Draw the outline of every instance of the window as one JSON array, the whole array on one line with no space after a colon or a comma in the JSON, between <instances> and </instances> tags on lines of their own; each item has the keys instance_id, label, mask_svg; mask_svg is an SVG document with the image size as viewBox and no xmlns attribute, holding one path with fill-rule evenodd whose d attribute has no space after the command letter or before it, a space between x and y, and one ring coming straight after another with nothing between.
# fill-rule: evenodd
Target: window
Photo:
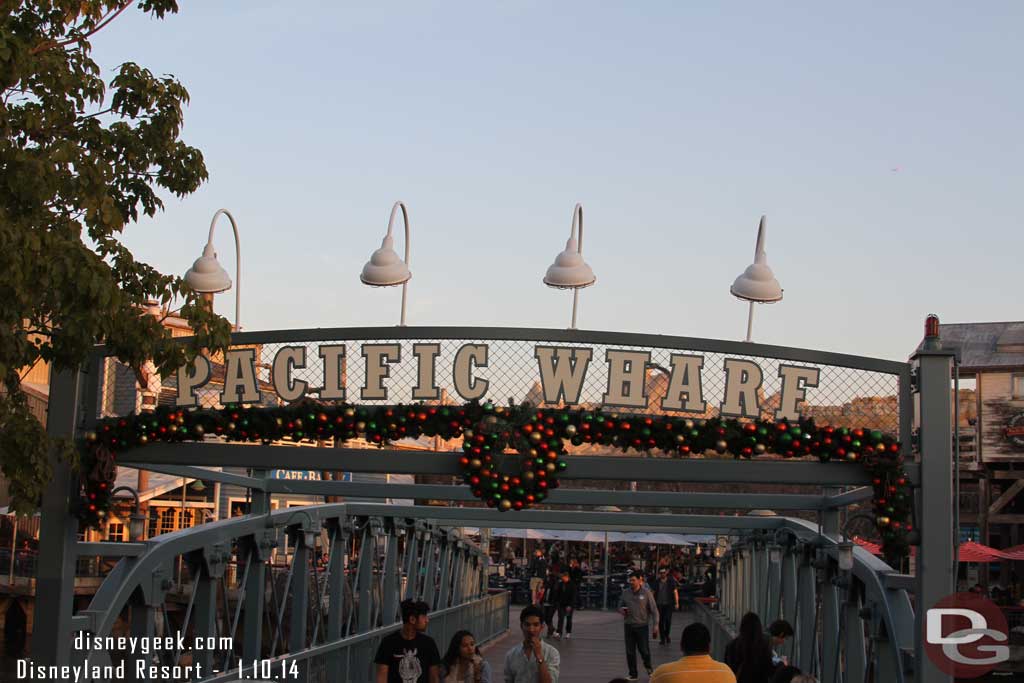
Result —
<instances>
[{"instance_id":1,"label":"window","mask_svg":"<svg viewBox=\"0 0 1024 683\"><path fill-rule=\"evenodd\" d=\"M118 523L112 522L108 524L107 531L107 541L119 542L123 542L126 540L125 535L125 527L123 523Z\"/></svg>"},{"instance_id":2,"label":"window","mask_svg":"<svg viewBox=\"0 0 1024 683\"><path fill-rule=\"evenodd\" d=\"M175 531L176 514L177 510L173 508L162 508L159 513L159 521L158 532L159 534L168 533Z\"/></svg>"},{"instance_id":3,"label":"window","mask_svg":"<svg viewBox=\"0 0 1024 683\"><path fill-rule=\"evenodd\" d=\"M1011 376L1011 388L1012 398L1024 400L1024 373L1016 373Z\"/></svg>"}]
</instances>

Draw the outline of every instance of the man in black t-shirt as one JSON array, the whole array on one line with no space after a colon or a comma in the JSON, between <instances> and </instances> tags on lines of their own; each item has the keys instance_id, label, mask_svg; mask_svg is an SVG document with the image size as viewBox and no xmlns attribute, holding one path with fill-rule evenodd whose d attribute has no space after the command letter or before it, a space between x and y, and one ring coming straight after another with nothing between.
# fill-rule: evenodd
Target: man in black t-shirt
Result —
<instances>
[{"instance_id":1,"label":"man in black t-shirt","mask_svg":"<svg viewBox=\"0 0 1024 683\"><path fill-rule=\"evenodd\" d=\"M440 656L434 640L425 633L429 620L427 603L420 601L406 600L401 603L402 629L382 639L374 660L376 665L376 683L440 683Z\"/></svg>"}]
</instances>

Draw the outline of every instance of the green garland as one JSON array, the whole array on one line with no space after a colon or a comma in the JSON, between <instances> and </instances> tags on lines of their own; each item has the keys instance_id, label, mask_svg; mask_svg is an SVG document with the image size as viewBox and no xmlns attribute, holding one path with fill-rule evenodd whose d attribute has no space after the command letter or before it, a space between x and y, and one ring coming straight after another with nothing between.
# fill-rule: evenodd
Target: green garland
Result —
<instances>
[{"instance_id":1,"label":"green garland","mask_svg":"<svg viewBox=\"0 0 1024 683\"><path fill-rule=\"evenodd\" d=\"M305 402L282 407L227 407L219 410L159 408L155 413L103 420L85 439L81 470L82 495L74 511L87 526L98 527L109 510L118 453L154 442L199 441L211 434L232 442L260 442L332 439L345 441L359 437L379 446L402 439L420 437L463 438L463 480L485 504L503 511L524 509L543 501L559 484L557 475L568 467L566 441L576 446L591 444L646 453L657 451L677 458L713 451L750 459L771 452L787 458L813 456L822 461L860 462L872 477L874 514L886 557L892 561L907 555L912 515L912 494L896 438L877 430L814 425L813 420L743 422L733 419L694 420L680 417L620 414L599 410L533 408L528 405L509 407L473 402L458 406L397 405L393 406L325 405ZM502 474L501 461L507 457L521 461L519 474ZM325 454L325 469L330 469L329 455ZM509 449L523 457L504 453Z\"/></svg>"}]
</instances>

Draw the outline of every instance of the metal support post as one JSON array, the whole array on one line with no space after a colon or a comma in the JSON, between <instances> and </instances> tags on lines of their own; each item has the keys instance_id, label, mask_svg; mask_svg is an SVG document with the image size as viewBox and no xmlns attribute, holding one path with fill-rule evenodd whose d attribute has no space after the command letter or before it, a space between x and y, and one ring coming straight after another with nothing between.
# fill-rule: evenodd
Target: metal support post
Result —
<instances>
[{"instance_id":1,"label":"metal support post","mask_svg":"<svg viewBox=\"0 0 1024 683\"><path fill-rule=\"evenodd\" d=\"M919 351L913 358L919 365L920 445L921 480L917 520L922 542L918 549L916 573L918 584L915 617L916 680L931 683L950 682L952 677L942 671L925 655L922 642L924 614L940 600L954 591L952 529L952 461L951 386L953 351L939 349Z\"/></svg>"},{"instance_id":2,"label":"metal support post","mask_svg":"<svg viewBox=\"0 0 1024 683\"><path fill-rule=\"evenodd\" d=\"M449 607L450 583L450 571L452 563L453 547L455 542L450 535L442 539L442 553L441 570L439 578L439 589L438 602L434 609L441 610Z\"/></svg>"},{"instance_id":3,"label":"metal support post","mask_svg":"<svg viewBox=\"0 0 1024 683\"><path fill-rule=\"evenodd\" d=\"M373 569L375 549L375 537L371 530L369 522L364 526L360 548L357 573L357 598L358 604L357 633L364 633L371 629L371 610L373 598L372 591Z\"/></svg>"},{"instance_id":4,"label":"metal support post","mask_svg":"<svg viewBox=\"0 0 1024 683\"><path fill-rule=\"evenodd\" d=\"M437 593L438 579L435 569L440 566L440 562L435 560L435 556L443 554L443 551L438 551L440 540L440 532L435 528L430 531L427 549L425 556L428 566L428 570L424 577L424 587L423 589L424 601L433 608L435 599Z\"/></svg>"},{"instance_id":5,"label":"metal support post","mask_svg":"<svg viewBox=\"0 0 1024 683\"><path fill-rule=\"evenodd\" d=\"M864 629L864 623L861 618L860 613L861 604L859 592L852 586L848 593L848 598L845 606L844 643L844 660L846 681L864 681L867 668ZM849 581L854 581L852 576Z\"/></svg>"},{"instance_id":6,"label":"metal support post","mask_svg":"<svg viewBox=\"0 0 1024 683\"><path fill-rule=\"evenodd\" d=\"M400 578L398 570L398 553L399 529L392 525L389 529L387 537L385 558L383 572L384 581L382 607L383 612L382 625L390 625L398 620L398 608L400 588ZM408 552L409 535L414 532L406 531L406 552ZM413 576L406 570L407 583L414 581Z\"/></svg>"},{"instance_id":7,"label":"metal support post","mask_svg":"<svg viewBox=\"0 0 1024 683\"><path fill-rule=\"evenodd\" d=\"M406 539L406 563L405 567L406 585L404 596L407 599L414 599L417 597L418 569L419 549L420 541L418 528L414 526L408 529L408 533Z\"/></svg>"},{"instance_id":8,"label":"metal support post","mask_svg":"<svg viewBox=\"0 0 1024 683\"><path fill-rule=\"evenodd\" d=\"M331 549L328 570L328 594L329 598L326 633L326 642L332 642L339 640L345 635L344 630L352 606L345 606L345 559L349 538L348 530L344 520L339 520L338 524L331 529L330 534ZM335 651L327 654L327 680L339 681L348 680L344 656Z\"/></svg>"},{"instance_id":9,"label":"metal support post","mask_svg":"<svg viewBox=\"0 0 1024 683\"><path fill-rule=\"evenodd\" d=\"M204 642L217 636L216 622L217 608L217 578L212 570L213 565L218 559L219 548L215 546L201 550L189 559L189 569L193 576L192 589L195 593L194 622L195 634L197 638L202 638ZM205 647L193 649L193 661L199 665L202 672L211 672L213 668L213 650Z\"/></svg>"},{"instance_id":10,"label":"metal support post","mask_svg":"<svg viewBox=\"0 0 1024 683\"><path fill-rule=\"evenodd\" d=\"M273 539L269 532L252 538L246 562L244 594L243 639L243 661L251 662L261 657L263 622L266 584L265 580L266 562L273 548ZM262 491L252 490L250 513L256 515L270 513L269 495ZM252 474L256 478L265 478L266 470L254 470Z\"/></svg>"},{"instance_id":11,"label":"metal support post","mask_svg":"<svg viewBox=\"0 0 1024 683\"><path fill-rule=\"evenodd\" d=\"M802 559L798 569L797 603L798 623L795 628L799 646L798 655L795 665L804 671L810 672L816 670L815 661L815 644L817 624L816 603L816 587L815 570L806 554Z\"/></svg>"},{"instance_id":12,"label":"metal support post","mask_svg":"<svg viewBox=\"0 0 1024 683\"><path fill-rule=\"evenodd\" d=\"M798 557L793 547L787 546L784 550L782 566L782 612L781 617L789 622L795 629L797 624L797 591ZM791 661L795 661L795 638L790 638L785 641L782 654Z\"/></svg>"},{"instance_id":13,"label":"metal support post","mask_svg":"<svg viewBox=\"0 0 1024 683\"><path fill-rule=\"evenodd\" d=\"M781 608L781 579L782 561L776 562L771 562L771 555L769 550L768 557L768 570L767 589L765 597L765 607L763 621L767 625L778 619Z\"/></svg>"},{"instance_id":14,"label":"metal support post","mask_svg":"<svg viewBox=\"0 0 1024 683\"><path fill-rule=\"evenodd\" d=\"M48 636L32 638L32 654L35 664L61 666L69 663L73 638L72 621L74 602L74 581L77 558L76 551L78 524L69 514L71 497L77 493L77 481L72 477L70 464L62 458L58 449L53 448L48 456L53 475L43 495L41 514L40 549L37 576L34 631ZM47 423L47 434L52 438L75 439L82 378L77 371L53 371L51 375Z\"/></svg>"},{"instance_id":15,"label":"metal support post","mask_svg":"<svg viewBox=\"0 0 1024 683\"><path fill-rule=\"evenodd\" d=\"M292 557L293 564L291 585L289 586L291 614L289 629L288 649L290 653L296 653L306 648L308 621L310 562L314 544L307 544L307 530L300 526L293 535L294 549ZM309 660L302 660L299 664L299 680L304 680Z\"/></svg>"},{"instance_id":16,"label":"metal support post","mask_svg":"<svg viewBox=\"0 0 1024 683\"><path fill-rule=\"evenodd\" d=\"M836 565L823 549L819 554L820 560L826 565L821 571L820 593L822 597L822 648L822 683L838 683L840 641L840 603L839 592L833 581L836 575ZM819 512L823 534L828 538L838 540L840 531L839 509L831 508ZM836 489L826 488L824 492L826 496L837 495L840 491Z\"/></svg>"}]
</instances>

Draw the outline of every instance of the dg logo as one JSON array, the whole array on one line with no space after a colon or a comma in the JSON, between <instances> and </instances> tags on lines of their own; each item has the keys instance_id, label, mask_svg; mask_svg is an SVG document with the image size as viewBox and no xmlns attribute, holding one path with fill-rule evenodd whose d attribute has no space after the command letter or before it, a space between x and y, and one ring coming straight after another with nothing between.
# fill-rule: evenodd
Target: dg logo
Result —
<instances>
[{"instance_id":1,"label":"dg logo","mask_svg":"<svg viewBox=\"0 0 1024 683\"><path fill-rule=\"evenodd\" d=\"M1000 663L1009 660L1008 628L1006 619L999 607L984 597L970 593L957 593L943 599L926 612L924 641L926 653L935 665L943 671L959 679L977 678L988 674Z\"/></svg>"}]
</instances>

